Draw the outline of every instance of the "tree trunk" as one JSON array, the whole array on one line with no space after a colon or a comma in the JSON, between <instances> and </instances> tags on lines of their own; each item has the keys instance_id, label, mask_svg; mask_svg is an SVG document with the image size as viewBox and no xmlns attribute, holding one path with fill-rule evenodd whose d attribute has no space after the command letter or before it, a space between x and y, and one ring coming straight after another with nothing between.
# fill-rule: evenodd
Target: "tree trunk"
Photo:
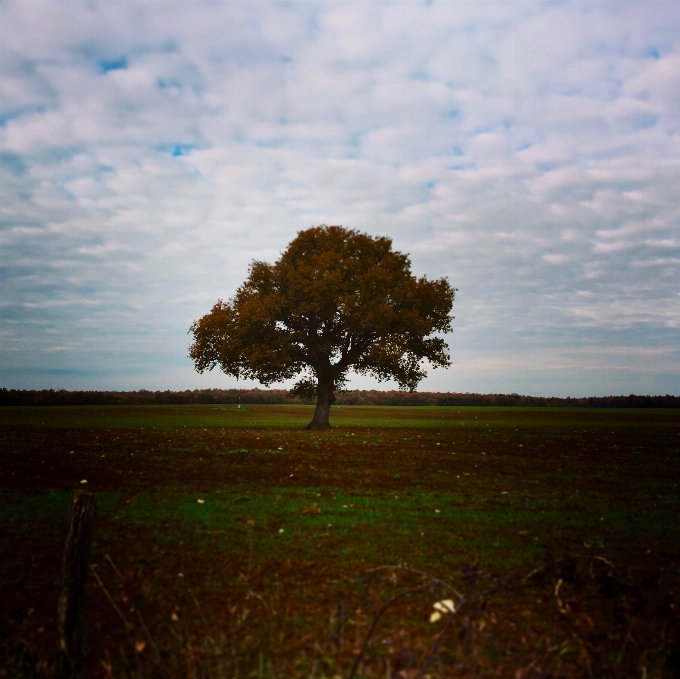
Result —
<instances>
[{"instance_id":1,"label":"tree trunk","mask_svg":"<svg viewBox=\"0 0 680 679\"><path fill-rule=\"evenodd\" d=\"M96 493L75 492L72 506L70 524L63 560L61 589L58 605L58 651L55 672L56 679L78 679L82 672L82 649L85 632L85 595L94 520L96 509Z\"/></svg>"},{"instance_id":2,"label":"tree trunk","mask_svg":"<svg viewBox=\"0 0 680 679\"><path fill-rule=\"evenodd\" d=\"M331 406L336 400L334 393L334 389L335 385L333 383L323 382L320 379L317 389L317 403L312 421L307 425L306 429L310 430L315 429L326 429L331 428L329 421Z\"/></svg>"}]
</instances>

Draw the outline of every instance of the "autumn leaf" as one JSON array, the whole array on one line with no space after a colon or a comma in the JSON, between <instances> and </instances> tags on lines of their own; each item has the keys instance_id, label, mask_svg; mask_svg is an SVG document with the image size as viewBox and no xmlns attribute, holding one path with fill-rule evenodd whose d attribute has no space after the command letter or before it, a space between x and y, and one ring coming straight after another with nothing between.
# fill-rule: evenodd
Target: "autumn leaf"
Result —
<instances>
[{"instance_id":1,"label":"autumn leaf","mask_svg":"<svg viewBox=\"0 0 680 679\"><path fill-rule=\"evenodd\" d=\"M455 602L451 599L447 599L436 602L433 606L435 610L430 616L430 622L434 623L441 619L443 613L456 613Z\"/></svg>"}]
</instances>

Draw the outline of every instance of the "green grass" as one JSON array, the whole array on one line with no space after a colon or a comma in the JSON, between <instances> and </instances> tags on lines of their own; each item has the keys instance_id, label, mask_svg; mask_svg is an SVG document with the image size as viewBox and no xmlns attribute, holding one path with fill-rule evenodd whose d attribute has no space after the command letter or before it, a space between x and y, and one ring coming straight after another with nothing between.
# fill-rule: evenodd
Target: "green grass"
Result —
<instances>
[{"instance_id":1,"label":"green grass","mask_svg":"<svg viewBox=\"0 0 680 679\"><path fill-rule=\"evenodd\" d=\"M677 498L669 497L651 512L622 504L615 508L607 496L589 497L587 513L573 505L579 494L552 501L543 494L501 493L493 487L462 497L454 493L433 493L423 490L342 492L322 487L298 489L269 488L264 492L244 485L238 489L187 492L177 488L165 488L134 493L125 504L116 509L121 493L99 493L99 518L120 532L129 523L157 535L160 542L170 544L188 540L196 550L214 550L226 555L242 553L249 539L255 556L284 560L294 541L297 557L308 557L318 550L330 549L343 564L350 566L353 558L371 562L401 563L409 562L420 567L435 564L449 568L464 558L495 565L507 564L509 552L514 566L530 560L547 548L557 550L569 543L565 538L572 535L572 547L577 549L582 542L600 546L619 541L619 535L625 531L627 541L649 544L680 536L675 518L679 510ZM26 494L0 493L0 513L4 526L16 521L14 531L25 532L44 522L67 523L72 493L63 491ZM320 513L302 513L311 506L318 506Z\"/></svg>"},{"instance_id":2,"label":"green grass","mask_svg":"<svg viewBox=\"0 0 680 679\"><path fill-rule=\"evenodd\" d=\"M20 425L24 426L108 429L233 428L300 429L310 421L314 410L313 406L297 405L250 405L246 408L182 405L178 406L38 406L0 407L0 426ZM657 410L630 410L573 408L545 408L434 406L413 407L405 406L335 406L332 411L331 423L338 428L389 428L410 429L489 428L498 430L512 428L535 430L562 424L567 415L571 426L584 431L589 427L601 430L613 425L619 428L648 426L672 416L677 411Z\"/></svg>"},{"instance_id":3,"label":"green grass","mask_svg":"<svg viewBox=\"0 0 680 679\"><path fill-rule=\"evenodd\" d=\"M3 521L29 525L34 521L48 522L54 521L67 523L73 498L73 493L69 491L52 490L47 492L33 493L12 493L4 492L0 493L0 515ZM99 492L97 500L99 516L105 516L112 513L120 498L120 493Z\"/></svg>"}]
</instances>

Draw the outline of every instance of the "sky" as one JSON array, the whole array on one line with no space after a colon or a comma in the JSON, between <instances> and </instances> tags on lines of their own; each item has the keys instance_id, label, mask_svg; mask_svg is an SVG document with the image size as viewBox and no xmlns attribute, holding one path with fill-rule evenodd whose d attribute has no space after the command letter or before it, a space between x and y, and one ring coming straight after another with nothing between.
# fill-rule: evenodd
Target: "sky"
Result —
<instances>
[{"instance_id":1,"label":"sky","mask_svg":"<svg viewBox=\"0 0 680 679\"><path fill-rule=\"evenodd\" d=\"M452 367L430 371L418 390L570 396L680 393L680 1L674 0L560 2L478 1L308 1L304 2L0 0L0 387L23 389L173 389L251 387L215 371L198 375L188 354L190 324L237 290L254 259L274 262L299 231L319 224L338 225L393 239L394 248L410 255L414 275L448 279L457 290L449 343ZM349 387L394 389L396 384L355 376Z\"/></svg>"}]
</instances>

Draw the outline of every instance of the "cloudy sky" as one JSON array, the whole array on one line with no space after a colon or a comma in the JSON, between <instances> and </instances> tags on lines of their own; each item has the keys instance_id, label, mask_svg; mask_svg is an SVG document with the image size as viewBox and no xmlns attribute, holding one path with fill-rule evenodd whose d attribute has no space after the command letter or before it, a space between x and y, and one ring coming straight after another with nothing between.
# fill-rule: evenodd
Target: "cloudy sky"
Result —
<instances>
[{"instance_id":1,"label":"cloudy sky","mask_svg":"<svg viewBox=\"0 0 680 679\"><path fill-rule=\"evenodd\" d=\"M677 0L596 2L340 1L304 2L0 0L0 384L8 388L169 389L237 386L236 381L218 373L196 374L187 353L189 324L235 292L253 259L274 261L298 231L319 224L337 224L393 238L395 248L411 255L414 274L448 278L457 289L450 369L431 371L421 390L529 393L537 395L680 394L680 4ZM372 389L379 383L358 377L350 385Z\"/></svg>"}]
</instances>

